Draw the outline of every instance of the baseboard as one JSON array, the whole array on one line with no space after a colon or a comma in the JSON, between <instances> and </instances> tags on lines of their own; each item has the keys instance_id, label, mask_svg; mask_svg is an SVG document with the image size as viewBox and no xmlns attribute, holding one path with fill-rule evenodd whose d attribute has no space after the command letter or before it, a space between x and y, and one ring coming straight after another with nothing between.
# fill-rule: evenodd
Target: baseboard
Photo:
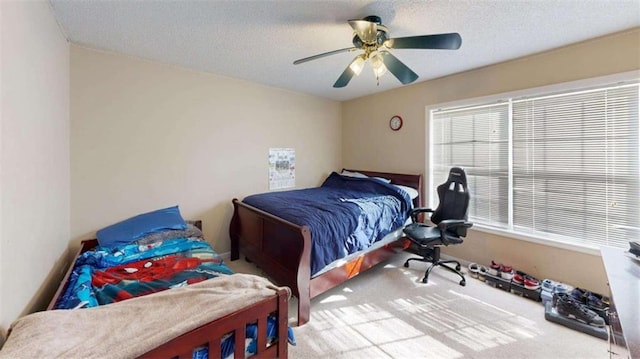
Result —
<instances>
[{"instance_id":1,"label":"baseboard","mask_svg":"<svg viewBox=\"0 0 640 359\"><path fill-rule=\"evenodd\" d=\"M229 251L222 253L218 253L218 254L223 260L224 261L230 261L230 251Z\"/></svg>"}]
</instances>

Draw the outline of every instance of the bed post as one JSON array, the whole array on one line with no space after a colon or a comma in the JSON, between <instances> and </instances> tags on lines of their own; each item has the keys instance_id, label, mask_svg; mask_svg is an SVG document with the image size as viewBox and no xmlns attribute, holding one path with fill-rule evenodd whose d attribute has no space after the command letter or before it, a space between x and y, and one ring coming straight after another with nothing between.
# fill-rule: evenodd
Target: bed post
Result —
<instances>
[{"instance_id":1,"label":"bed post","mask_svg":"<svg viewBox=\"0 0 640 359\"><path fill-rule=\"evenodd\" d=\"M285 290L280 289L278 292L278 313L277 317L278 321L278 328L277 335L279 339L278 344L278 358L288 358L288 308L289 292Z\"/></svg>"},{"instance_id":2,"label":"bed post","mask_svg":"<svg viewBox=\"0 0 640 359\"><path fill-rule=\"evenodd\" d=\"M238 228L239 224L238 211L238 198L233 198L232 202L234 207L231 221L229 229L229 232L231 244L231 248L230 259L231 261L239 259L239 236L238 232L239 232Z\"/></svg>"},{"instance_id":3,"label":"bed post","mask_svg":"<svg viewBox=\"0 0 640 359\"><path fill-rule=\"evenodd\" d=\"M310 317L310 305L311 293L310 289L311 267L311 232L309 227L305 225L301 227L301 231L300 232L303 238L303 248L297 271L298 310L298 326L303 325L309 321Z\"/></svg>"}]
</instances>

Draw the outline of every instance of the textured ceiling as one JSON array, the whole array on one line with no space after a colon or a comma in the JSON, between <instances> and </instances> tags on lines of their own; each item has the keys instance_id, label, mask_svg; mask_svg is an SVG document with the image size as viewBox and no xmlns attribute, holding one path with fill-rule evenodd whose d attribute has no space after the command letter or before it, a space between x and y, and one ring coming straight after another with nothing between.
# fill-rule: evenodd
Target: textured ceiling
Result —
<instances>
[{"instance_id":1,"label":"textured ceiling","mask_svg":"<svg viewBox=\"0 0 640 359\"><path fill-rule=\"evenodd\" d=\"M184 1L50 0L55 15L69 40L75 44L134 56L337 100L346 100L403 86L389 73L383 76L378 86L369 66L345 88L337 89L331 86L357 53L341 53L298 65L291 64L296 59L351 46L352 30L347 21L377 14L389 29L389 37L398 37L453 32L461 34L463 44L459 50L393 50L394 55L419 75L419 82L555 48L640 25L640 0L507 0L355 1L242 1Z\"/></svg>"}]
</instances>

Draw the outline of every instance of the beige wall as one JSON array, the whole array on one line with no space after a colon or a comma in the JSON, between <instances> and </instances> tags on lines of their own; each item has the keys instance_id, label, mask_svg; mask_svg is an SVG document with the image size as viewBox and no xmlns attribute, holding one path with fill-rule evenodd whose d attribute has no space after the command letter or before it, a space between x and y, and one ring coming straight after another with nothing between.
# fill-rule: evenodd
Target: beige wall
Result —
<instances>
[{"instance_id":1,"label":"beige wall","mask_svg":"<svg viewBox=\"0 0 640 359\"><path fill-rule=\"evenodd\" d=\"M220 76L187 70L167 65L71 46L71 238L77 240L94 236L97 229L139 213L178 204L185 219L203 219L205 235L219 253L229 251L228 228L232 211L231 199L268 190L268 151L270 147L293 147L296 152L296 188L317 186L330 172L341 168L341 103Z\"/></svg>"},{"instance_id":2,"label":"beige wall","mask_svg":"<svg viewBox=\"0 0 640 359\"><path fill-rule=\"evenodd\" d=\"M42 308L48 298L36 296L38 292L52 292L47 277L65 256L69 240L70 157L69 146L69 46L57 25L48 2L1 1L1 60L0 181L0 331L6 330L12 321L23 313Z\"/></svg>"},{"instance_id":3,"label":"beige wall","mask_svg":"<svg viewBox=\"0 0 640 359\"><path fill-rule=\"evenodd\" d=\"M425 146L427 135L425 107L431 105L600 76L640 69L640 28L519 59L417 84L386 92L357 99L343 103L343 161L345 167L389 171L401 171L427 174L428 167ZM509 264L534 275L558 279L596 291L606 292L606 276L599 256L589 255L475 231L471 231L464 245L448 248L446 252L460 258L485 264L492 259ZM389 118L395 114L401 115L404 120L403 129L393 133L388 127Z\"/></svg>"}]
</instances>

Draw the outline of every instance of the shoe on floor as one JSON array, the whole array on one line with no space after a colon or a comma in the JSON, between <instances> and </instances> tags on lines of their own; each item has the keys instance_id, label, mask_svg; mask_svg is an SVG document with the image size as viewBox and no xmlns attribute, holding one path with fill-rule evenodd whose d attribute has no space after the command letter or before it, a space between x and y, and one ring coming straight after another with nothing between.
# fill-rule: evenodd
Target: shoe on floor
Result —
<instances>
[{"instance_id":1,"label":"shoe on floor","mask_svg":"<svg viewBox=\"0 0 640 359\"><path fill-rule=\"evenodd\" d=\"M580 302L592 308L598 309L600 310L608 308L610 304L610 301L608 297L579 288L574 288L571 292L572 297L573 297Z\"/></svg>"},{"instance_id":2,"label":"shoe on floor","mask_svg":"<svg viewBox=\"0 0 640 359\"><path fill-rule=\"evenodd\" d=\"M532 290L536 290L540 288L541 286L539 281L535 278L531 276L526 276L524 279L524 287L527 289Z\"/></svg>"},{"instance_id":3,"label":"shoe on floor","mask_svg":"<svg viewBox=\"0 0 640 359\"><path fill-rule=\"evenodd\" d=\"M501 277L506 280L512 280L514 273L513 268L510 266L505 265L501 265Z\"/></svg>"},{"instance_id":4,"label":"shoe on floor","mask_svg":"<svg viewBox=\"0 0 640 359\"><path fill-rule=\"evenodd\" d=\"M553 292L554 289L557 284L558 283L550 279L544 279L541 284L542 290L549 292Z\"/></svg>"},{"instance_id":5,"label":"shoe on floor","mask_svg":"<svg viewBox=\"0 0 640 359\"><path fill-rule=\"evenodd\" d=\"M562 283L557 283L553 289L553 293L570 293L573 288L570 286L566 284Z\"/></svg>"},{"instance_id":6,"label":"shoe on floor","mask_svg":"<svg viewBox=\"0 0 640 359\"><path fill-rule=\"evenodd\" d=\"M571 298L570 294L566 293L554 293L552 297L552 305L554 308L558 306L557 305L558 301L563 300L568 300L567 297Z\"/></svg>"},{"instance_id":7,"label":"shoe on floor","mask_svg":"<svg viewBox=\"0 0 640 359\"><path fill-rule=\"evenodd\" d=\"M585 305L581 303L571 295L564 293L555 293L552 302L559 314L571 319L573 319L597 327L605 327L605 320L595 312L591 310Z\"/></svg>"},{"instance_id":8,"label":"shoe on floor","mask_svg":"<svg viewBox=\"0 0 640 359\"><path fill-rule=\"evenodd\" d=\"M479 265L476 263L470 263L468 266L469 272L472 278L478 278L478 274L480 270L480 265Z\"/></svg>"},{"instance_id":9,"label":"shoe on floor","mask_svg":"<svg viewBox=\"0 0 640 359\"><path fill-rule=\"evenodd\" d=\"M516 283L522 285L524 285L524 281L525 277L529 277L527 276L529 275L524 272L517 270L513 276L512 280Z\"/></svg>"},{"instance_id":10,"label":"shoe on floor","mask_svg":"<svg viewBox=\"0 0 640 359\"><path fill-rule=\"evenodd\" d=\"M601 310L607 309L610 305L610 301L608 297L582 289L578 288L574 288L571 292L572 297L591 308Z\"/></svg>"},{"instance_id":11,"label":"shoe on floor","mask_svg":"<svg viewBox=\"0 0 640 359\"><path fill-rule=\"evenodd\" d=\"M485 281L486 281L487 268L484 266L481 265L479 266L478 279L484 282Z\"/></svg>"},{"instance_id":12,"label":"shoe on floor","mask_svg":"<svg viewBox=\"0 0 640 359\"><path fill-rule=\"evenodd\" d=\"M508 270L510 271L502 271L501 273L501 277L506 280L512 280L514 276L514 274L513 270Z\"/></svg>"},{"instance_id":13,"label":"shoe on floor","mask_svg":"<svg viewBox=\"0 0 640 359\"><path fill-rule=\"evenodd\" d=\"M502 267L502 264L500 264L496 263L492 260L490 265L488 269L488 273L491 275L496 276L500 276L501 271Z\"/></svg>"},{"instance_id":14,"label":"shoe on floor","mask_svg":"<svg viewBox=\"0 0 640 359\"><path fill-rule=\"evenodd\" d=\"M610 304L610 301L608 297L595 293L590 293L587 299L586 303L589 307L601 310L609 308Z\"/></svg>"},{"instance_id":15,"label":"shoe on floor","mask_svg":"<svg viewBox=\"0 0 640 359\"><path fill-rule=\"evenodd\" d=\"M541 283L542 290L551 293L551 294L556 293L570 293L573 289L574 288L564 283L559 282L549 279L544 279Z\"/></svg>"},{"instance_id":16,"label":"shoe on floor","mask_svg":"<svg viewBox=\"0 0 640 359\"><path fill-rule=\"evenodd\" d=\"M581 303L586 304L587 299L589 294L589 291L576 287L570 293L572 297Z\"/></svg>"}]
</instances>

